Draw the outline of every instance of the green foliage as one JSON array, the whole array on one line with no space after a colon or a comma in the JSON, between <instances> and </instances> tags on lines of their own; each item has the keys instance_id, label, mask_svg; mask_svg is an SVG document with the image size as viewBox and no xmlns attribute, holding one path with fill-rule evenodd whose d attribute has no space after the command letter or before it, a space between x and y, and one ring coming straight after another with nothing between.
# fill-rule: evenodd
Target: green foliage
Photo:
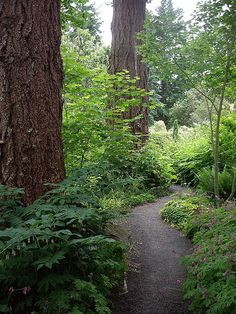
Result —
<instances>
[{"instance_id":1,"label":"green foliage","mask_svg":"<svg viewBox=\"0 0 236 314\"><path fill-rule=\"evenodd\" d=\"M150 141L140 152L136 157L134 169L136 171L143 176L143 181L145 186L150 188L152 190L157 192L163 190L164 192L166 188L170 186L171 182L176 179L172 164L172 160L166 155L161 151L161 147L158 147L154 141Z\"/></svg>"},{"instance_id":2,"label":"green foliage","mask_svg":"<svg viewBox=\"0 0 236 314\"><path fill-rule=\"evenodd\" d=\"M175 145L175 155L173 161L174 166L176 170L178 179L179 182L191 185L197 185L198 183L201 190L208 193L213 196L214 194L214 174L212 169L213 159L213 155L211 145L209 139L209 132L206 126L198 126L194 128L189 128L183 127L179 129L178 135L178 139ZM236 158L233 144L235 140L235 134L236 130L235 121L235 114L230 114L229 112L225 111L220 128L220 148L221 146L220 154L219 167L220 171L219 176L220 197L224 198L228 197L231 193L235 164L235 158Z\"/></svg>"},{"instance_id":3,"label":"green foliage","mask_svg":"<svg viewBox=\"0 0 236 314\"><path fill-rule=\"evenodd\" d=\"M179 136L175 146L175 156L173 161L177 174L178 180L182 183L186 183L192 185L196 185L200 180L200 187L202 191L208 192L213 195L214 193L214 187L212 167L213 163L213 155L211 145L209 139L209 132L206 126L199 126L192 128L181 127L179 131ZM230 194L232 181L233 181L233 171L235 164L236 157L234 147L234 143L236 136L235 114L225 111L220 128L220 158L219 162L220 172L219 176L220 192L221 196L225 197Z\"/></svg>"},{"instance_id":4,"label":"green foliage","mask_svg":"<svg viewBox=\"0 0 236 314\"><path fill-rule=\"evenodd\" d=\"M21 211L21 203L20 199L23 193L22 189L16 188L10 188L6 186L0 184L0 230L4 229L9 226L11 225L15 225L19 224L19 220L18 215Z\"/></svg>"},{"instance_id":5,"label":"green foliage","mask_svg":"<svg viewBox=\"0 0 236 314\"><path fill-rule=\"evenodd\" d=\"M142 205L146 203L153 202L156 200L156 196L147 192L143 192L138 194L126 192L121 190L122 191L116 190L118 191L113 191L101 198L100 203L101 207L105 209L110 209L126 213L128 209L137 205Z\"/></svg>"},{"instance_id":6,"label":"green foliage","mask_svg":"<svg viewBox=\"0 0 236 314\"><path fill-rule=\"evenodd\" d=\"M176 102L173 106L170 111L170 116L172 123L170 124L174 125L173 121L177 120L179 125L184 125L188 127L192 127L197 124L200 124L205 123L209 121L209 115L208 113L206 101L203 96L199 94L196 90L192 89L191 89L186 92L185 93L183 98Z\"/></svg>"},{"instance_id":7,"label":"green foliage","mask_svg":"<svg viewBox=\"0 0 236 314\"><path fill-rule=\"evenodd\" d=\"M96 40L99 40L99 32L100 22L97 17L97 13L93 5L89 4L89 0L72 0L74 1L66 0L61 0L61 16L62 28L64 32L73 36L78 28L88 30L90 34L96 38Z\"/></svg>"},{"instance_id":8,"label":"green foliage","mask_svg":"<svg viewBox=\"0 0 236 314\"><path fill-rule=\"evenodd\" d=\"M161 218L170 224L185 232L190 238L193 234L192 225L192 221L196 214L200 211L204 209L204 207L208 206L209 202L206 198L197 196L190 196L186 195L177 199L175 199L167 203L165 207L161 211Z\"/></svg>"},{"instance_id":9,"label":"green foliage","mask_svg":"<svg viewBox=\"0 0 236 314\"><path fill-rule=\"evenodd\" d=\"M186 298L192 301L190 308L196 314L204 313L209 314L223 314L234 313L236 308L236 289L235 291L236 278L236 211L221 209L209 209L200 213L198 217L193 222L193 228L197 231L194 236L193 241L195 248L194 253L184 259L184 263L187 267L188 272L188 276L183 288Z\"/></svg>"},{"instance_id":10,"label":"green foliage","mask_svg":"<svg viewBox=\"0 0 236 314\"><path fill-rule=\"evenodd\" d=\"M236 308L236 292L235 288L236 280L236 209L231 210L222 208L215 209L210 201L204 197L188 196L184 196L168 203L161 213L163 219L177 227L191 237L194 245L194 251L191 255L184 257L184 263L187 268L187 279L183 286L183 290L185 298L191 301L190 309L196 314L206 313L207 314L223 314L234 313Z\"/></svg>"},{"instance_id":11,"label":"green foliage","mask_svg":"<svg viewBox=\"0 0 236 314\"><path fill-rule=\"evenodd\" d=\"M154 192L162 187L162 191L169 186L174 176L171 161L160 152L155 145L149 144L140 151L135 151L134 146L139 143L140 138L138 134L134 136L130 132L130 124L134 121L122 118L123 113L133 106L139 106L142 98L146 95L145 91L137 87L137 78L131 79L127 72L110 75L105 72L103 68L95 68L88 61L96 51L92 49L87 55L82 53L83 65L80 60L80 53L76 46L76 42L70 46L66 38L63 50L65 69L65 86L64 90L65 110L63 128L63 135L67 173L77 172L76 176L81 176L79 169L84 170L91 179L95 180L92 189L99 199L103 207L109 205L114 209L120 209L129 207L138 203L138 198L142 204L146 200L136 195L145 193L149 187ZM141 119L141 114L135 120Z\"/></svg>"},{"instance_id":12,"label":"green foliage","mask_svg":"<svg viewBox=\"0 0 236 314\"><path fill-rule=\"evenodd\" d=\"M203 126L198 127L189 129L182 127L179 131L179 138L176 144L176 151L174 159L174 166L176 170L177 174L178 181L183 184L196 185L199 179L198 175L201 170L205 167L213 165L213 160L212 151L209 140L209 132L207 128Z\"/></svg>"},{"instance_id":13,"label":"green foliage","mask_svg":"<svg viewBox=\"0 0 236 314\"><path fill-rule=\"evenodd\" d=\"M222 172L219 173L219 187L220 197L223 199L227 199L231 193L234 174L232 169L227 169L227 167L225 167ZM212 169L210 168L205 168L200 171L198 175L199 179L199 183L198 186L200 190L207 193L212 196L214 196L214 174ZM236 192L235 190L234 196L236 196Z\"/></svg>"},{"instance_id":14,"label":"green foliage","mask_svg":"<svg viewBox=\"0 0 236 314\"><path fill-rule=\"evenodd\" d=\"M122 280L126 268L124 260L126 248L123 244L107 236L105 229L107 224L114 216L108 209L99 209L96 198L89 191L89 183L84 179L69 178L26 209L20 206L16 212L12 206L12 211L1 212L1 219L8 227L0 231L0 297L1 311L12 313L26 313L34 311L41 313L63 314L68 313L110 313L107 299L110 290ZM1 188L1 199L11 197L10 189ZM12 197L15 198L16 190L12 190ZM14 223L9 223L14 215Z\"/></svg>"},{"instance_id":15,"label":"green foliage","mask_svg":"<svg viewBox=\"0 0 236 314\"><path fill-rule=\"evenodd\" d=\"M122 191L113 191L115 192L110 192L110 193L104 196L100 199L100 202L101 208L107 209L108 208L115 211L119 211L123 213L125 213L127 209L127 204L125 196L125 193Z\"/></svg>"},{"instance_id":16,"label":"green foliage","mask_svg":"<svg viewBox=\"0 0 236 314\"><path fill-rule=\"evenodd\" d=\"M220 159L221 169L226 166L226 167L231 168L235 166L236 164L236 152L234 148L235 148L236 142L236 114L234 113L224 115L221 120L220 133L220 148L221 146L220 155Z\"/></svg>"},{"instance_id":17,"label":"green foliage","mask_svg":"<svg viewBox=\"0 0 236 314\"><path fill-rule=\"evenodd\" d=\"M142 205L146 203L150 203L155 201L156 199L155 195L151 194L147 192L145 193L138 194L136 195L132 195L128 198L128 202L127 202L130 207L132 207L138 205Z\"/></svg>"},{"instance_id":18,"label":"green foliage","mask_svg":"<svg viewBox=\"0 0 236 314\"><path fill-rule=\"evenodd\" d=\"M183 223L187 221L187 220L193 216L195 207L190 203L184 199L183 199L176 201L176 200L168 202L166 206L161 210L161 218L174 226L176 226L180 227L182 222Z\"/></svg>"},{"instance_id":19,"label":"green foliage","mask_svg":"<svg viewBox=\"0 0 236 314\"><path fill-rule=\"evenodd\" d=\"M0 185L0 212L5 210L9 210L13 208L18 208L16 207L20 205L20 197L23 193L23 190L19 188L10 188L6 186L2 185Z\"/></svg>"},{"instance_id":20,"label":"green foliage","mask_svg":"<svg viewBox=\"0 0 236 314\"><path fill-rule=\"evenodd\" d=\"M88 80L88 75L92 76L97 73L96 69L102 70L106 70L108 63L108 48L104 46L101 42L96 41L96 37L92 36L88 30L79 28L74 31L73 36L67 34L62 37L62 55L64 63L65 75L65 84L64 88L66 91L69 84L77 83L79 85L73 87L79 87Z\"/></svg>"},{"instance_id":21,"label":"green foliage","mask_svg":"<svg viewBox=\"0 0 236 314\"><path fill-rule=\"evenodd\" d=\"M189 30L189 40L180 53L184 59L185 68L179 67L182 74L188 77L190 85L200 91L200 94L205 95L211 99L210 102L215 102L215 99L220 96L224 88L223 84L225 76L228 61L231 69L236 65L235 52L236 47L235 42L235 0L218 0L214 1L210 0L198 5L198 9L195 13L195 17ZM226 84L228 89L233 89L232 71L230 70L227 76Z\"/></svg>"},{"instance_id":22,"label":"green foliage","mask_svg":"<svg viewBox=\"0 0 236 314\"><path fill-rule=\"evenodd\" d=\"M127 72L120 73L116 75L110 75L101 69L91 69L76 61L78 57L78 53L73 47L69 49L65 47L64 55L65 65L65 74L66 78L65 83L64 96L66 104L66 108L64 118L64 126L63 131L65 151L65 159L68 172L77 167L83 167L85 163L93 163L102 160L116 159L119 163L119 159L129 155L133 148L134 139L129 132L129 124L133 121L122 119L122 114L132 106L136 106L140 105L141 99L146 92L136 86L137 79L131 79ZM136 119L142 118L138 116Z\"/></svg>"},{"instance_id":23,"label":"green foliage","mask_svg":"<svg viewBox=\"0 0 236 314\"><path fill-rule=\"evenodd\" d=\"M160 119L165 121L169 120L169 110L177 100L179 100L186 89L186 83L184 78L179 76L173 64L173 60L178 53L180 47L182 47L186 40L186 24L182 18L182 10L174 8L171 0L162 0L160 5L157 9L155 14L148 12L145 25L145 30L141 35L142 44L139 49L142 56L149 68L149 77L150 87L155 93L156 99L164 105L162 107L158 107L155 113L151 112L155 120L159 120Z\"/></svg>"}]
</instances>

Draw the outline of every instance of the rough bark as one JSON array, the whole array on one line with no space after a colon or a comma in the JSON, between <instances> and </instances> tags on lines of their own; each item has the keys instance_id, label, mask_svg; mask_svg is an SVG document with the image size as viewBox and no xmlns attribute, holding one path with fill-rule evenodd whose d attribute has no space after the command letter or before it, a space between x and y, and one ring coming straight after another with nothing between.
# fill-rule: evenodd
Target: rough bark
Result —
<instances>
[{"instance_id":1,"label":"rough bark","mask_svg":"<svg viewBox=\"0 0 236 314\"><path fill-rule=\"evenodd\" d=\"M113 10L112 33L112 42L110 58L110 72L114 74L123 70L128 70L132 78L133 77L140 77L139 87L147 90L147 68L141 61L140 57L137 52L137 47L138 43L137 34L143 30L145 17L146 0L113 0ZM139 107L134 107L124 114L124 118L127 119L133 118L141 114L144 115L142 119L137 120L131 124L131 131L134 135L139 133L144 135L148 135L148 111L145 105L147 101L147 97L144 97Z\"/></svg>"},{"instance_id":2,"label":"rough bark","mask_svg":"<svg viewBox=\"0 0 236 314\"><path fill-rule=\"evenodd\" d=\"M60 0L0 0L0 184L25 188L25 203L30 203L43 194L49 188L44 184L58 182L64 179L63 151L61 137L62 106L61 91L63 78L62 65L60 54L60 40L61 36L60 23Z\"/></svg>"}]
</instances>

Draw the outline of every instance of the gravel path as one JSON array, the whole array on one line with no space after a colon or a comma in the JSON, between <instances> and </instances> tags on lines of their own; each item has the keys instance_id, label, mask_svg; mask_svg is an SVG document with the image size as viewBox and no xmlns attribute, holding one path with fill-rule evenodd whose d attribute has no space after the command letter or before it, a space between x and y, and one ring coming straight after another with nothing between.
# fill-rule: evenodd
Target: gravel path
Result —
<instances>
[{"instance_id":1,"label":"gravel path","mask_svg":"<svg viewBox=\"0 0 236 314\"><path fill-rule=\"evenodd\" d=\"M130 255L130 269L127 280L128 289L128 293L121 295L117 295L113 300L113 314L124 314L128 313L139 314L188 314L187 305L182 299L180 288L185 276L185 271L180 262L181 257L191 253L191 243L177 230L172 228L161 220L159 213L166 203L171 200L174 196L166 196L158 199L155 203L137 207L133 210L125 227L129 229L133 245ZM186 190L176 185L173 189L173 193L181 194Z\"/></svg>"}]
</instances>

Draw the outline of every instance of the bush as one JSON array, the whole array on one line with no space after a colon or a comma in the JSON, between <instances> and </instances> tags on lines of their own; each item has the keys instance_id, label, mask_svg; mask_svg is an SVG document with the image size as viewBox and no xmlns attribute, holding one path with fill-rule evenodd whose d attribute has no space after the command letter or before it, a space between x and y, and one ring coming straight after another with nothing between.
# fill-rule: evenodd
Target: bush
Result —
<instances>
[{"instance_id":1,"label":"bush","mask_svg":"<svg viewBox=\"0 0 236 314\"><path fill-rule=\"evenodd\" d=\"M194 186L199 182L198 173L204 168L213 165L213 161L212 150L209 141L209 131L204 127L197 127L191 130L187 129L184 131L180 132L180 136L177 145L177 151L175 155L174 162L174 167L176 171L178 180L182 184L188 184Z\"/></svg>"},{"instance_id":2,"label":"bush","mask_svg":"<svg viewBox=\"0 0 236 314\"><path fill-rule=\"evenodd\" d=\"M99 209L95 199L81 189L82 183L75 179L68 179L29 207L23 208L17 203L12 207L12 211L1 211L0 252L1 250L0 267L0 313L29 313L33 312L54 314L77 313L110 313L108 305L108 298L110 290L122 280L126 270L125 259L126 248L122 243L109 237L105 231L107 223L114 217L111 211ZM0 187L1 193L0 199L9 201L10 190ZM15 188L11 194L15 196Z\"/></svg>"},{"instance_id":3,"label":"bush","mask_svg":"<svg viewBox=\"0 0 236 314\"><path fill-rule=\"evenodd\" d=\"M181 199L181 200L168 202L166 206L161 210L161 218L172 225L181 228L181 224L192 218L194 213L195 206L189 202L183 199Z\"/></svg>"},{"instance_id":4,"label":"bush","mask_svg":"<svg viewBox=\"0 0 236 314\"><path fill-rule=\"evenodd\" d=\"M140 151L140 153L136 155L134 166L134 172L135 174L143 177L143 182L144 186L150 189L151 191L159 193L165 191L171 184L176 178L174 170L172 165L172 161L170 157L163 152L160 146L158 146L155 142L151 141Z\"/></svg>"},{"instance_id":5,"label":"bush","mask_svg":"<svg viewBox=\"0 0 236 314\"><path fill-rule=\"evenodd\" d=\"M227 199L231 193L234 174L232 169L231 171L226 168L221 172L219 174L219 187L220 197L223 199ZM199 178L199 186L198 184L199 189L203 192L205 192L212 196L214 196L214 174L211 168L205 168L200 171L198 176ZM236 196L236 190L234 195Z\"/></svg>"},{"instance_id":6,"label":"bush","mask_svg":"<svg viewBox=\"0 0 236 314\"><path fill-rule=\"evenodd\" d=\"M229 114L227 116L223 116L221 120L220 137L220 162L221 169L225 168L226 166L229 170L230 169L235 166L236 166L236 153L235 149L236 141L236 114L234 113Z\"/></svg>"},{"instance_id":7,"label":"bush","mask_svg":"<svg viewBox=\"0 0 236 314\"><path fill-rule=\"evenodd\" d=\"M159 147L153 143L149 143L139 151L135 152L131 152L128 156L118 156L115 158L108 157L104 160L75 171L75 176L79 177L86 176L93 179L94 185L93 187L89 187L100 200L100 204L105 207L110 206L114 209L119 209L126 208L145 203L147 201L154 201L156 196L161 194L167 190L167 189L175 179L174 171L169 157L165 155Z\"/></svg>"},{"instance_id":8,"label":"bush","mask_svg":"<svg viewBox=\"0 0 236 314\"><path fill-rule=\"evenodd\" d=\"M193 227L194 227L192 222L194 218L199 212L204 210L209 204L209 202L207 198L197 196L193 197L183 196L179 198L168 202L165 206L161 211L161 218L170 224L185 232L189 237L192 237L195 231Z\"/></svg>"},{"instance_id":9,"label":"bush","mask_svg":"<svg viewBox=\"0 0 236 314\"><path fill-rule=\"evenodd\" d=\"M115 211L119 211L123 213L126 213L128 209L137 205L142 205L146 203L153 202L157 199L156 198L153 194L146 192L139 194L130 194L126 193L123 191L116 191L105 196L100 200L100 204L102 208L106 209L110 209Z\"/></svg>"},{"instance_id":10,"label":"bush","mask_svg":"<svg viewBox=\"0 0 236 314\"><path fill-rule=\"evenodd\" d=\"M137 195L130 195L127 200L128 206L132 207L138 205L142 205L146 203L150 203L155 201L156 199L155 195L151 194L147 192L146 193L142 193Z\"/></svg>"},{"instance_id":11,"label":"bush","mask_svg":"<svg viewBox=\"0 0 236 314\"><path fill-rule=\"evenodd\" d=\"M184 128L180 129L179 136L176 147L177 152L173 161L173 165L176 170L178 181L181 183L186 183L193 186L197 185L201 176L204 182L200 184L205 187L207 192L212 189L207 189L207 178L208 176L210 186L212 186L212 178L209 171L205 172L204 168L212 168L214 163L213 159L212 148L210 142L209 128L205 126L197 126L191 129L189 128ZM235 153L234 144L236 140L236 114L224 112L224 116L222 117L220 129L220 162L219 164L221 173L222 191L222 195L231 189L227 187L227 182L229 178L232 183L232 170L235 166L236 155Z\"/></svg>"}]
</instances>

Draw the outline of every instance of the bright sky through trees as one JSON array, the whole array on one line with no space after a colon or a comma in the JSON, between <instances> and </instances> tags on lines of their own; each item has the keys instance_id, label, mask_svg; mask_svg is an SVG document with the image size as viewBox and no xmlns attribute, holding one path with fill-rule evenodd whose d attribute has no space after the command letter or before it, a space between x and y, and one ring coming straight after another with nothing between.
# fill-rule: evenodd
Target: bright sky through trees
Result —
<instances>
[{"instance_id":1,"label":"bright sky through trees","mask_svg":"<svg viewBox=\"0 0 236 314\"><path fill-rule=\"evenodd\" d=\"M97 1L92 1L90 2L94 2L97 9L100 14L101 20L104 22L101 26L102 36L103 40L106 44L110 45L111 41L111 33L110 28L112 17L112 13L111 0L95 0ZM175 8L182 8L184 11L184 17L187 21L189 19L192 13L196 7L198 0L173 0L173 5L174 3ZM160 4L161 0L152 0L150 4L148 4L148 9L155 10Z\"/></svg>"}]
</instances>

